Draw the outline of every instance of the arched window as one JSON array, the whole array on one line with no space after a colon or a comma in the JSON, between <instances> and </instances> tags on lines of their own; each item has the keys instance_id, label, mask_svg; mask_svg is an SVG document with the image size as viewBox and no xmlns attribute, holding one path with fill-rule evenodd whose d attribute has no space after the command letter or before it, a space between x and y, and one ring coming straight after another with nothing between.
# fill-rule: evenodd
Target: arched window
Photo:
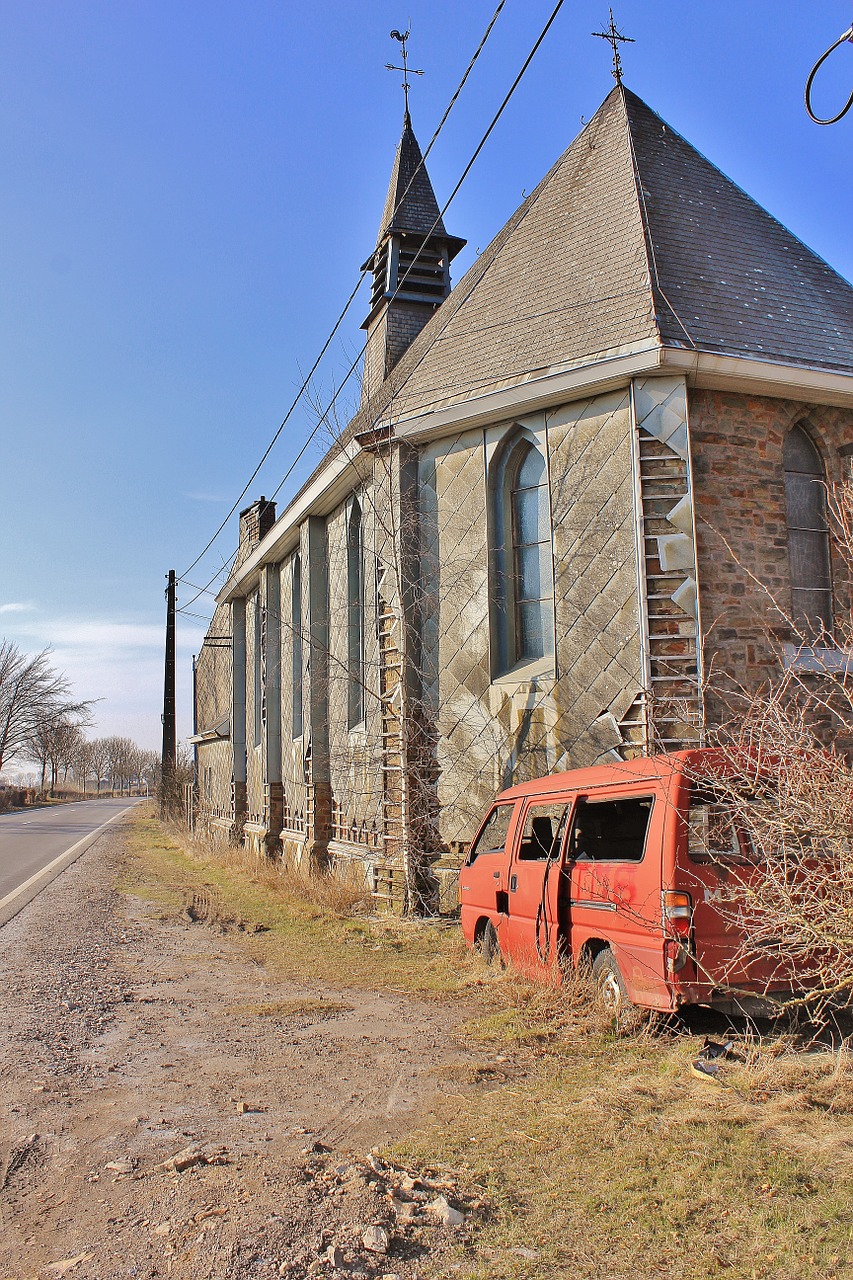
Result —
<instances>
[{"instance_id":1,"label":"arched window","mask_svg":"<svg viewBox=\"0 0 853 1280\"><path fill-rule=\"evenodd\" d=\"M812 639L829 638L833 625L829 535L826 508L825 476L820 457L810 438L800 426L794 426L786 437L783 454L792 600L791 612L794 624L804 637Z\"/></svg>"},{"instance_id":2,"label":"arched window","mask_svg":"<svg viewBox=\"0 0 853 1280\"><path fill-rule=\"evenodd\" d=\"M549 493L545 461L536 444L524 433L513 438L500 454L494 467L491 483L494 575L492 639L496 673L504 672L521 663L535 661L554 652L553 569Z\"/></svg>"},{"instance_id":3,"label":"arched window","mask_svg":"<svg viewBox=\"0 0 853 1280\"><path fill-rule=\"evenodd\" d=\"M292 738L299 738L303 732L303 652L301 560L298 551L293 557L291 571L291 633L292 655Z\"/></svg>"},{"instance_id":4,"label":"arched window","mask_svg":"<svg viewBox=\"0 0 853 1280\"><path fill-rule=\"evenodd\" d=\"M347 522L347 641L348 663L348 726L350 730L364 720L364 601L363 578L362 517L358 500L353 498Z\"/></svg>"}]
</instances>

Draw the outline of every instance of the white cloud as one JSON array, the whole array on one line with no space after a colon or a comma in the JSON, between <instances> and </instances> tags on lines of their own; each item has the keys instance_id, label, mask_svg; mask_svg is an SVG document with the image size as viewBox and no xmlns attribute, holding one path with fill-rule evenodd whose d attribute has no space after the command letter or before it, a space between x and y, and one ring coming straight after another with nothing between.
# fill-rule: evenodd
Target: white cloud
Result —
<instances>
[{"instance_id":1,"label":"white cloud","mask_svg":"<svg viewBox=\"0 0 853 1280\"><path fill-rule=\"evenodd\" d=\"M16 616L24 610L6 611L10 616L3 629L25 650L33 652L49 647L51 664L66 675L77 698L97 700L93 710L94 722L88 733L93 736L119 735L131 737L143 747L160 747L165 647L165 622L153 623L118 618L66 616L49 618L39 611L36 617ZM191 733L192 708L191 701L192 678L191 655L199 652L204 634L202 627L189 626L179 619L176 636L176 685L179 738Z\"/></svg>"},{"instance_id":2,"label":"white cloud","mask_svg":"<svg viewBox=\"0 0 853 1280\"><path fill-rule=\"evenodd\" d=\"M11 614L27 613L34 610L34 604L23 602L8 602L10 603L0 604L0 614L6 615Z\"/></svg>"}]
</instances>

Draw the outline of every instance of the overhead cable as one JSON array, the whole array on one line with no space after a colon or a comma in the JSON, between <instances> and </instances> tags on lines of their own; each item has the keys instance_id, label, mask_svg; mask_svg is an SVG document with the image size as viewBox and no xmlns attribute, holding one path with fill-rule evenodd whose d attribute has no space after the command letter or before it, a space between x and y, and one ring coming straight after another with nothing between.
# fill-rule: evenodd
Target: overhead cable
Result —
<instances>
[{"instance_id":1,"label":"overhead cable","mask_svg":"<svg viewBox=\"0 0 853 1280\"><path fill-rule=\"evenodd\" d=\"M367 266L361 272L356 283L321 350L281 423L238 497L208 542L194 560L178 578L183 581L188 573L198 564L220 535L246 495L309 385L313 376L337 333L355 298L367 271ZM421 159L398 202L397 207L401 205L426 161L448 118L504 7L506 0L500 0L484 33L456 89L453 94Z\"/></svg>"},{"instance_id":2,"label":"overhead cable","mask_svg":"<svg viewBox=\"0 0 853 1280\"><path fill-rule=\"evenodd\" d=\"M853 90L842 108L836 115L826 118L822 118L816 115L812 106L812 88L816 74L832 53L845 42L853 42L853 26L851 26L824 52L815 64L808 76L804 95L806 111L813 122L820 125L830 125L838 122L843 118L853 105Z\"/></svg>"},{"instance_id":3,"label":"overhead cable","mask_svg":"<svg viewBox=\"0 0 853 1280\"><path fill-rule=\"evenodd\" d=\"M410 273L414 270L427 243L457 194L504 112L564 4L566 0L559 0L554 8L501 103L491 120L448 198L442 207L390 298L390 303L404 287ZM362 360L366 347L366 343L360 348L337 389L268 501L274 501L334 408L340 395ZM192 603L212 585L220 575L220 569L188 604Z\"/></svg>"}]
</instances>

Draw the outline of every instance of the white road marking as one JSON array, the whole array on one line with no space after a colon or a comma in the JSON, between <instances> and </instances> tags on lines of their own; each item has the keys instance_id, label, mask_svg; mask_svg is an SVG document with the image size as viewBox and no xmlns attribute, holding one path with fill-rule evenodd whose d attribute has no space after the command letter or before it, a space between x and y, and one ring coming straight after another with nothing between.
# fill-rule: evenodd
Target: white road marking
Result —
<instances>
[{"instance_id":1,"label":"white road marking","mask_svg":"<svg viewBox=\"0 0 853 1280\"><path fill-rule=\"evenodd\" d=\"M81 846L92 840L109 825L131 809L134 805L128 805L99 826L88 833L58 856L52 861L0 900L0 916L2 916L3 910L17 898L25 894L36 882L45 877L49 877L50 873Z\"/></svg>"}]
</instances>

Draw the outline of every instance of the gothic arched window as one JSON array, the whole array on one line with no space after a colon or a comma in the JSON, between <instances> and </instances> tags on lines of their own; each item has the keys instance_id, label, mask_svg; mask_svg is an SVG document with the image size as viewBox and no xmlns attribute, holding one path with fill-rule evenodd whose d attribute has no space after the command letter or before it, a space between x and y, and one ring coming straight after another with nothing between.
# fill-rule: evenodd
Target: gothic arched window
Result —
<instances>
[{"instance_id":1,"label":"gothic arched window","mask_svg":"<svg viewBox=\"0 0 853 1280\"><path fill-rule=\"evenodd\" d=\"M785 439L783 455L792 601L791 612L796 629L807 639L829 639L833 624L829 533L826 506L825 476L821 460L816 448L802 427L794 426Z\"/></svg>"},{"instance_id":2,"label":"gothic arched window","mask_svg":"<svg viewBox=\"0 0 853 1280\"><path fill-rule=\"evenodd\" d=\"M360 503L354 498L351 505L347 522L347 649L348 671L348 726L350 730L364 720L364 597L363 574L362 519Z\"/></svg>"},{"instance_id":3,"label":"gothic arched window","mask_svg":"<svg viewBox=\"0 0 853 1280\"><path fill-rule=\"evenodd\" d=\"M496 673L504 672L521 663L535 661L554 652L553 569L549 494L545 460L536 443L524 433L510 440L497 459L491 482L494 577L492 638Z\"/></svg>"},{"instance_id":4,"label":"gothic arched window","mask_svg":"<svg viewBox=\"0 0 853 1280\"><path fill-rule=\"evenodd\" d=\"M291 634L292 656L292 738L299 738L303 732L303 657L301 560L298 552L293 555L291 570Z\"/></svg>"}]
</instances>

